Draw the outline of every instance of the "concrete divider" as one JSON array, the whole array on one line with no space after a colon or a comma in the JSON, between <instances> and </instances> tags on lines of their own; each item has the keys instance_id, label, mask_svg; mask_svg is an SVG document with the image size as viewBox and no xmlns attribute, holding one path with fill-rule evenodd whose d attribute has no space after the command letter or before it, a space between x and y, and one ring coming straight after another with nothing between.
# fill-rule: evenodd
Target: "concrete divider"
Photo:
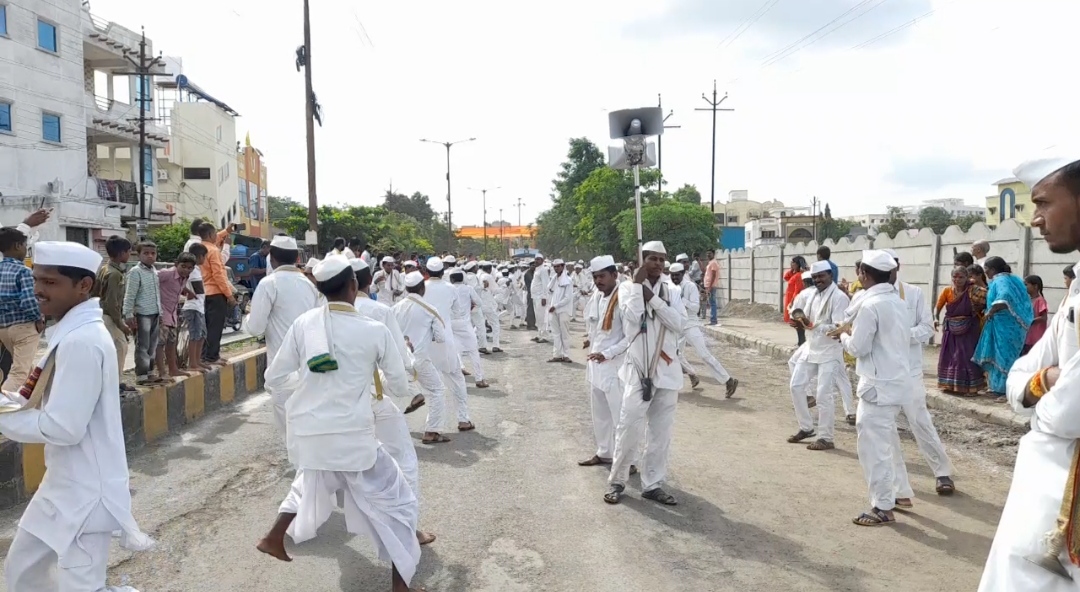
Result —
<instances>
[{"instance_id":1,"label":"concrete divider","mask_svg":"<svg viewBox=\"0 0 1080 592\"><path fill-rule=\"evenodd\" d=\"M166 385L140 390L136 393L121 395L121 410L126 449L129 453L179 430L210 412L238 401L262 389L266 362L265 348L229 358L229 363L225 366ZM39 444L20 444L0 437L0 509L10 507L28 500L38 488L45 474L44 446Z\"/></svg>"}]
</instances>

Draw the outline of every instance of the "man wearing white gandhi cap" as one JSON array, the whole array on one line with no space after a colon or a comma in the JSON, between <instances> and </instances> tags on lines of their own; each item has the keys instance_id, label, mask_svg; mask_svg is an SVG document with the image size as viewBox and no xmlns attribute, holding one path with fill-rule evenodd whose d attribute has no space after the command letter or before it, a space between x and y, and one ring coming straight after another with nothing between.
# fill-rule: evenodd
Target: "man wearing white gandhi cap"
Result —
<instances>
[{"instance_id":1,"label":"man wearing white gandhi cap","mask_svg":"<svg viewBox=\"0 0 1080 592\"><path fill-rule=\"evenodd\" d=\"M1004 590L1074 591L1080 576L1080 538L1075 487L1078 468L1077 450L1080 428L1080 358L1077 354L1077 316L1080 312L1080 283L1074 281L1064 302L1053 317L1044 335L1027 354L1013 364L1007 379L1006 395L1014 411L1031 417L1031 430L1020 439L1011 487L978 590L985 592ZM1074 253L1080 248L1080 150L1025 162L1013 174L1031 189L1034 210L1031 225L1039 229L1052 253ZM1054 558L1073 582L1025 559Z\"/></svg>"},{"instance_id":2,"label":"man wearing white gandhi cap","mask_svg":"<svg viewBox=\"0 0 1080 592\"><path fill-rule=\"evenodd\" d=\"M661 279L667 251L661 241L649 241L642 246L643 263L635 273L632 281L622 283L617 290L624 334L633 336L619 375L624 385L622 406L616 432L614 457L608 481L609 487L604 499L607 503L616 504L621 500L634 458L644 434L646 443L641 469L642 497L667 505L677 504L674 497L661 488L665 480L679 390L683 384L683 375L677 359L677 344L687 322L679 291Z\"/></svg>"},{"instance_id":3,"label":"man wearing white gandhi cap","mask_svg":"<svg viewBox=\"0 0 1080 592\"><path fill-rule=\"evenodd\" d=\"M283 561L290 561L283 542L286 533L298 544L317 536L317 529L329 519L337 492L343 491L344 511L349 533L370 535L380 558L392 565L392 590L406 592L421 557L417 538L418 500L406 476L375 436L371 391L373 383L393 393L408 393L408 379L398 347L388 327L360 314L354 306L359 291L357 277L349 260L344 255L330 255L314 268L313 274L328 303L304 313L289 330L279 351L266 373L266 390L286 407L289 458L298 468L291 492L281 505L274 525L257 546L258 550Z\"/></svg>"},{"instance_id":4,"label":"man wearing white gandhi cap","mask_svg":"<svg viewBox=\"0 0 1080 592\"><path fill-rule=\"evenodd\" d=\"M906 306L890 283L891 273L897 266L893 257L880 250L863 251L860 267L860 280L866 289L852 324L832 333L838 338L846 351L856 359L856 371L859 380L856 393L860 400L856 412L857 445L859 460L869 487L870 510L853 519L854 524L862 526L881 526L895 522L894 508L897 495L895 484L900 480L906 481L906 470L900 451L894 450L893 443L899 410L913 398L914 387L909 370L908 352L911 326Z\"/></svg>"},{"instance_id":5,"label":"man wearing white gandhi cap","mask_svg":"<svg viewBox=\"0 0 1080 592\"><path fill-rule=\"evenodd\" d=\"M44 444L48 465L43 481L24 513L6 558L5 575L9 592L68 591L134 591L129 587L105 587L111 533L121 532L120 545L136 552L150 548L154 542L140 531L131 513L128 471L121 418L118 371L114 344L104 324L98 299L89 297L102 259L98 253L74 242L40 242L35 245L34 266L35 291L43 315L59 320L49 333L47 350L19 393L3 393L0 433L15 442Z\"/></svg>"}]
</instances>

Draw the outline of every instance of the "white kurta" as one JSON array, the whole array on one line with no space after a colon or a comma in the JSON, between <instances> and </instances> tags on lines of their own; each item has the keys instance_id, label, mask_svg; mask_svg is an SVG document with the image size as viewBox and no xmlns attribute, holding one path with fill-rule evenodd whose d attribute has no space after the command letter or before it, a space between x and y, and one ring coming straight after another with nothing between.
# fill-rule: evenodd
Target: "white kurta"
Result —
<instances>
[{"instance_id":1,"label":"white kurta","mask_svg":"<svg viewBox=\"0 0 1080 592\"><path fill-rule=\"evenodd\" d=\"M590 353L604 354L605 362L587 361L586 378L589 384L591 413L597 450L596 456L602 459L610 459L614 456L615 428L619 419L622 404L623 384L619 377L619 370L625 360L625 353L629 346L630 338L625 332L620 308L617 304L614 309L610 328L605 330L602 325L612 298L617 296L617 285L608 296L598 290L592 294L585 306L585 320L587 333L590 343Z\"/></svg>"},{"instance_id":2,"label":"white kurta","mask_svg":"<svg viewBox=\"0 0 1080 592\"><path fill-rule=\"evenodd\" d=\"M141 532L131 512L128 469L120 407L118 370L113 342L103 322L99 301L95 298L73 307L50 331L50 346L55 356L55 371L41 408L0 414L0 433L11 440L26 444L44 444L46 471L44 478L20 519L18 532L9 553L6 574L11 592L46 590L55 585L49 576L49 565L27 560L47 546L55 556L50 564L59 565L61 582L88 590L103 589L108 546L93 549L83 548L101 541L100 535L81 542L84 537L121 531L120 545L131 550L146 550L154 541ZM89 582L88 568L100 569L100 581ZM80 562L88 553L91 566Z\"/></svg>"},{"instance_id":3,"label":"white kurta","mask_svg":"<svg viewBox=\"0 0 1080 592\"><path fill-rule=\"evenodd\" d=\"M392 306L403 297L405 288L402 274L394 268L389 274L380 269L383 273L385 279L382 282L377 292L378 300L388 306Z\"/></svg>"},{"instance_id":4,"label":"white kurta","mask_svg":"<svg viewBox=\"0 0 1080 592\"><path fill-rule=\"evenodd\" d=\"M700 303L700 294L696 284L685 277L678 287L686 313L686 325L680 350L680 361L687 372L695 376L696 372L685 356L685 346L691 347L709 368L712 375L721 385L726 384L731 377L724 367L709 350L701 328L703 323L698 314Z\"/></svg>"},{"instance_id":5,"label":"white kurta","mask_svg":"<svg viewBox=\"0 0 1080 592\"><path fill-rule=\"evenodd\" d=\"M808 332L805 347L805 359L797 363L792 374L790 387L795 415L800 431L812 433L814 426L806 396L811 380L817 378L818 439L833 441L835 424L835 403L832 395L840 382L848 380L843 360L843 350L840 343L826 334L843 322L849 299L835 284L831 284L823 292L814 287L804 290L795 298L813 326Z\"/></svg>"},{"instance_id":6,"label":"white kurta","mask_svg":"<svg viewBox=\"0 0 1080 592\"><path fill-rule=\"evenodd\" d=\"M553 271L547 263L535 268L531 284L529 288L533 301L533 305L536 312L536 320L538 328L538 337L542 339L550 338L549 315L548 311L550 307L551 298L549 287Z\"/></svg>"},{"instance_id":7,"label":"white kurta","mask_svg":"<svg viewBox=\"0 0 1080 592\"><path fill-rule=\"evenodd\" d=\"M1007 396L1015 412L1031 416L1031 430L1020 439L1011 486L979 587L979 592L995 592L1003 590L1037 590L1041 592L1076 591L1078 586L1024 560L1025 556L1043 554L1046 550L1043 539L1055 527L1075 447L1080 436L1080 360L1078 349L1076 321L1080 320L1080 283L1073 282L1066 300L1050 322L1047 331L1028 353L1013 364L1007 382ZM1032 409L1023 407L1023 394L1028 383L1043 367L1061 367L1060 378ZM1080 580L1080 569L1070 563L1066 554L1062 553L1059 559L1076 582ZM1080 271L1079 263L1073 270Z\"/></svg>"},{"instance_id":8,"label":"white kurta","mask_svg":"<svg viewBox=\"0 0 1080 592\"><path fill-rule=\"evenodd\" d=\"M859 458L868 486L871 506L887 512L895 507L895 482L907 479L896 475L898 471L906 471L900 452L893 447L893 439L896 434L896 420L901 407L912 399L912 389L908 358L910 335L910 322L906 306L890 284L877 284L866 290L866 295L860 299L851 334L841 335L841 341L846 351L856 358L856 372L859 378L857 393L860 399L856 414L857 443Z\"/></svg>"},{"instance_id":9,"label":"white kurta","mask_svg":"<svg viewBox=\"0 0 1080 592\"><path fill-rule=\"evenodd\" d=\"M478 350L477 341L475 337L475 328L471 319L471 312L481 307L480 297L473 288L463 283L453 284L460 305L452 312L457 316L451 320L451 325L462 354L469 357L473 369L474 381L479 382L484 380L483 365Z\"/></svg>"},{"instance_id":10,"label":"white kurta","mask_svg":"<svg viewBox=\"0 0 1080 592\"><path fill-rule=\"evenodd\" d=\"M276 273L263 279L256 290L252 299L250 311L244 321L244 330L252 336L260 337L265 336L267 344L267 360L268 366L272 362L278 351L286 334L293 324L302 314L315 308L319 295L318 291L302 272L295 268L281 267Z\"/></svg>"},{"instance_id":11,"label":"white kurta","mask_svg":"<svg viewBox=\"0 0 1080 592\"><path fill-rule=\"evenodd\" d=\"M549 314L550 322L550 328L553 339L553 358L560 358L569 357L570 343L569 323L572 315L573 298L574 290L572 277L565 272L552 278L552 294L549 302L548 309L554 308L554 312Z\"/></svg>"},{"instance_id":12,"label":"white kurta","mask_svg":"<svg viewBox=\"0 0 1080 592\"><path fill-rule=\"evenodd\" d=\"M486 272L482 272L477 276L481 286L478 291L482 304L481 308L483 316L492 329L489 340L493 348L499 348L501 345L501 330L495 297L496 282L494 276ZM485 335L487 335L486 328L481 327Z\"/></svg>"}]
</instances>

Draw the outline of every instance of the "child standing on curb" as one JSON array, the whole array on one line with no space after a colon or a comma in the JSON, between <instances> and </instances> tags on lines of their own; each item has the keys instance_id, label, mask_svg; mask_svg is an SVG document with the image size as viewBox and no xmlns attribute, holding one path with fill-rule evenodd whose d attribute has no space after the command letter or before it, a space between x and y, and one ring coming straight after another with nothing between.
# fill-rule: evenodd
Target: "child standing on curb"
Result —
<instances>
[{"instance_id":1,"label":"child standing on curb","mask_svg":"<svg viewBox=\"0 0 1080 592\"><path fill-rule=\"evenodd\" d=\"M182 310L183 319L187 327L188 333L188 369L196 372L210 370L209 366L202 361L202 353L207 331L205 316L205 293L202 274L200 268L206 258L208 251L206 247L200 243L192 243L188 251L195 259L195 266L188 278L186 289L191 295L186 300Z\"/></svg>"},{"instance_id":2,"label":"child standing on curb","mask_svg":"<svg viewBox=\"0 0 1080 592\"><path fill-rule=\"evenodd\" d=\"M143 386L158 384L164 381L161 375L161 368L157 368L157 376L150 376L154 369L160 329L161 311L160 289L155 266L157 255L156 243L145 241L138 244L136 248L139 263L127 272L123 314L128 327L136 335L135 364L137 384Z\"/></svg>"},{"instance_id":3,"label":"child standing on curb","mask_svg":"<svg viewBox=\"0 0 1080 592\"><path fill-rule=\"evenodd\" d=\"M160 271L158 275L162 311L161 318L160 337L156 354L157 364L161 375L167 367L170 378L185 377L189 375L180 370L177 361L177 346L179 334L178 312L180 295L183 294L191 300L195 295L187 290L187 283L196 263L195 257L189 253L181 253L172 268Z\"/></svg>"}]
</instances>

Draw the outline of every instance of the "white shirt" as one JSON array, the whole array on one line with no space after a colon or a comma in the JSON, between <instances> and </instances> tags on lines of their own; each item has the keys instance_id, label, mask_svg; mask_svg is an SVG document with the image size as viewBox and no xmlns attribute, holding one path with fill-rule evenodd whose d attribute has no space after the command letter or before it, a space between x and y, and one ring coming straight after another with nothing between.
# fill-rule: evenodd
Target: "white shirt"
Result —
<instances>
[{"instance_id":1,"label":"white shirt","mask_svg":"<svg viewBox=\"0 0 1080 592\"><path fill-rule=\"evenodd\" d=\"M319 294L315 287L301 271L279 270L279 272L265 278L259 283L252 300L249 314L244 321L244 329L248 334L259 337L265 335L267 344L267 364L271 363L279 350L286 334L296 320L306 312L316 308Z\"/></svg>"},{"instance_id":2,"label":"white shirt","mask_svg":"<svg viewBox=\"0 0 1080 592\"><path fill-rule=\"evenodd\" d=\"M362 315L386 326L389 330L395 345L407 372L413 369L413 356L409 351L396 316L392 308L384 303L372 299L366 294L360 291L355 302L355 309ZM396 395L403 396L409 393L395 393Z\"/></svg>"},{"instance_id":3,"label":"white shirt","mask_svg":"<svg viewBox=\"0 0 1080 592\"><path fill-rule=\"evenodd\" d=\"M894 287L898 294L904 302L909 314L910 338L908 352L909 370L912 376L922 380L923 372L923 347L928 344L931 338L935 334L934 322L929 303L924 299L920 288L898 280Z\"/></svg>"},{"instance_id":4,"label":"white shirt","mask_svg":"<svg viewBox=\"0 0 1080 592\"><path fill-rule=\"evenodd\" d=\"M385 278L378 292L378 300L390 306L399 300L404 297L405 289L403 276L400 271L393 269L388 274L382 269ZM399 294L394 295L395 291Z\"/></svg>"},{"instance_id":5,"label":"white shirt","mask_svg":"<svg viewBox=\"0 0 1080 592\"><path fill-rule=\"evenodd\" d=\"M548 288L553 272L550 266L545 263L535 269L531 284L529 288L534 301L548 300L550 295Z\"/></svg>"},{"instance_id":6,"label":"white shirt","mask_svg":"<svg viewBox=\"0 0 1080 592\"><path fill-rule=\"evenodd\" d=\"M380 445L374 433L374 417L368 392L377 369L382 371L387 389L394 393L408 393L408 381L404 366L390 331L386 326L362 315L353 309L349 312L319 307L303 314L288 331L277 355L266 371L266 387L277 403L284 403L287 420L286 436L290 461L301 469L356 472L373 467ZM311 358L324 353L313 349L306 336L317 332L329 335L338 369L322 373L310 372L306 362Z\"/></svg>"},{"instance_id":7,"label":"white shirt","mask_svg":"<svg viewBox=\"0 0 1080 592\"><path fill-rule=\"evenodd\" d=\"M687 321L686 326L688 328L702 326L702 320L697 315L700 304L700 295L698 287L693 281L684 276L683 280L679 286L681 299L685 309Z\"/></svg>"},{"instance_id":8,"label":"white shirt","mask_svg":"<svg viewBox=\"0 0 1080 592\"><path fill-rule=\"evenodd\" d=\"M29 444L43 444L47 467L44 478L23 514L19 526L43 541L57 554L66 553L79 534L122 531L121 545L134 550L147 549L153 542L140 532L131 512L128 469L121 415L118 369L112 339L104 325L98 299L94 298L73 307L49 332L59 336L51 386L40 408L0 414L0 433L14 441Z\"/></svg>"},{"instance_id":9,"label":"white shirt","mask_svg":"<svg viewBox=\"0 0 1080 592\"><path fill-rule=\"evenodd\" d=\"M495 292L496 284L494 276L487 272L481 271L477 276L480 287L477 291L480 297L484 310L492 313L495 309Z\"/></svg>"},{"instance_id":10,"label":"white shirt","mask_svg":"<svg viewBox=\"0 0 1080 592\"><path fill-rule=\"evenodd\" d=\"M619 294L617 285L609 295L604 295L602 291L598 290L592 294L585 308L585 323L592 353L602 353L606 359L602 362L588 361L587 366L586 378L593 387L606 390L613 380L618 380L618 372L624 363L631 336L625 332L621 307L617 305L613 312L611 328L607 331L602 328L603 322L611 300Z\"/></svg>"},{"instance_id":11,"label":"white shirt","mask_svg":"<svg viewBox=\"0 0 1080 592\"><path fill-rule=\"evenodd\" d=\"M854 318L851 335L841 334L841 342L845 350L856 359L856 372L859 378L857 389L858 396L863 400L881 405L904 405L912 396L908 357L910 338L910 323L907 308L893 287L887 283L875 285L866 290L866 295L861 299L858 312Z\"/></svg>"},{"instance_id":12,"label":"white shirt","mask_svg":"<svg viewBox=\"0 0 1080 592\"><path fill-rule=\"evenodd\" d=\"M413 356L416 361L431 361L432 343L444 343L448 331L443 322L424 306L417 303L423 301L420 297L414 294L410 294L393 306L393 311L404 336L408 338L413 348Z\"/></svg>"},{"instance_id":13,"label":"white shirt","mask_svg":"<svg viewBox=\"0 0 1080 592\"><path fill-rule=\"evenodd\" d=\"M459 305L452 310L453 316L451 320L456 323L459 322L466 324L471 327L470 314L472 310L479 309L482 305L481 298L472 287L464 283L452 284Z\"/></svg>"},{"instance_id":14,"label":"white shirt","mask_svg":"<svg viewBox=\"0 0 1080 592\"><path fill-rule=\"evenodd\" d=\"M833 283L823 291L819 291L815 286L803 310L813 327L808 330L807 340L808 348L806 362L817 364L843 360L843 347L840 342L826 335L844 322L845 311L849 305L849 298Z\"/></svg>"},{"instance_id":15,"label":"white shirt","mask_svg":"<svg viewBox=\"0 0 1080 592\"><path fill-rule=\"evenodd\" d=\"M426 288L423 300L435 308L445 323L461 313L454 309L460 309L455 289L447 280L439 278L431 278L425 281ZM436 368L444 372L451 372L460 368L457 345L452 332L447 330L444 343L437 344L433 349L431 359Z\"/></svg>"},{"instance_id":16,"label":"white shirt","mask_svg":"<svg viewBox=\"0 0 1080 592\"><path fill-rule=\"evenodd\" d=\"M205 314L205 289L203 285L203 277L199 265L195 265L189 277L186 286L189 291L197 295L195 298L186 298L182 310L191 310Z\"/></svg>"},{"instance_id":17,"label":"white shirt","mask_svg":"<svg viewBox=\"0 0 1080 592\"><path fill-rule=\"evenodd\" d=\"M574 290L573 281L569 274L565 271L560 275L552 278L552 283L553 287L552 292L551 299L548 304L548 308L555 307L555 314L566 314L570 312L573 304Z\"/></svg>"},{"instance_id":18,"label":"white shirt","mask_svg":"<svg viewBox=\"0 0 1080 592\"><path fill-rule=\"evenodd\" d=\"M647 374L652 358L656 357L659 346L662 353L652 374L653 386L657 388L679 390L684 385L682 370L677 358L677 343L683 332L685 323L685 313L679 292L663 281L659 281L650 287L654 296L646 304L643 300L642 284L634 282L624 282L618 287L624 334L631 335L632 342L619 376L626 384L633 375L643 376ZM647 330L644 335L639 334L643 316L646 318ZM659 341L662 326L664 330L663 342ZM646 357L646 345L650 356ZM668 298L667 303L661 296Z\"/></svg>"}]
</instances>

